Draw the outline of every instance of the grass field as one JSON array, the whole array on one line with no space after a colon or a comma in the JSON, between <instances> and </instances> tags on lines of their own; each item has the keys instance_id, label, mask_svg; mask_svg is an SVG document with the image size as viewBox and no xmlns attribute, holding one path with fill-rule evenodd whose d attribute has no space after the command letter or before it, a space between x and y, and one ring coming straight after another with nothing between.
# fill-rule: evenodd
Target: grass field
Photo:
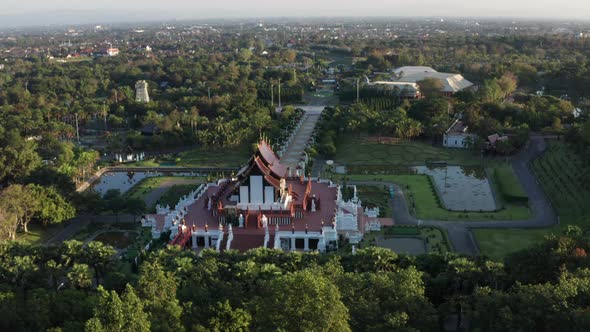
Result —
<instances>
[{"instance_id":1,"label":"grass field","mask_svg":"<svg viewBox=\"0 0 590 332\"><path fill-rule=\"evenodd\" d=\"M152 159L125 164L128 167L165 167L169 166L184 167L207 168L223 167L221 168L232 167L237 168L246 162L251 155L249 146L243 146L239 147L215 150L200 148L196 148L180 153L177 157L164 155L161 160Z\"/></svg>"},{"instance_id":2,"label":"grass field","mask_svg":"<svg viewBox=\"0 0 590 332\"><path fill-rule=\"evenodd\" d=\"M339 144L335 158L336 163L348 165L382 165L413 166L424 165L430 161L440 161L445 162L449 165L480 165L482 161L480 156L472 151L464 149L453 149L436 146L420 142L402 142L391 144L383 144L376 142L370 141L365 138L349 138L344 140ZM483 161L489 162L487 158Z\"/></svg>"},{"instance_id":3,"label":"grass field","mask_svg":"<svg viewBox=\"0 0 590 332\"><path fill-rule=\"evenodd\" d=\"M247 162L251 155L249 146L243 146L235 148L218 150L209 150L198 148L187 151L180 154L180 160L177 162L178 166L193 167L238 167Z\"/></svg>"},{"instance_id":4,"label":"grass field","mask_svg":"<svg viewBox=\"0 0 590 332\"><path fill-rule=\"evenodd\" d=\"M416 218L426 220L517 220L526 219L531 216L530 210L526 207L518 205L506 204L504 209L497 212L454 212L447 210L441 206L434 190L427 176L423 175L348 175L347 177L352 181L377 181L392 182L404 188L410 211Z\"/></svg>"},{"instance_id":5,"label":"grass field","mask_svg":"<svg viewBox=\"0 0 590 332\"><path fill-rule=\"evenodd\" d=\"M24 243L36 245L40 245L63 229L64 225L63 224L53 225L49 225L45 228L40 224L31 222L28 226L29 233L18 232L16 236L16 240Z\"/></svg>"},{"instance_id":6,"label":"grass field","mask_svg":"<svg viewBox=\"0 0 590 332\"><path fill-rule=\"evenodd\" d=\"M514 229L497 230L493 229L475 230L474 232L482 254L495 258L500 259L511 253L538 243L547 235L553 233L560 233L569 225L576 225L586 229L590 224L590 186L584 184L583 175L590 173L590 167L582 163L573 152L563 142L552 142L547 152L540 158L533 161L532 166L537 178L556 210L560 218L560 225L551 228L534 230Z\"/></svg>"},{"instance_id":7,"label":"grass field","mask_svg":"<svg viewBox=\"0 0 590 332\"><path fill-rule=\"evenodd\" d=\"M152 177L146 178L142 180L125 193L126 197L144 199L144 197L154 190L160 187L164 183L168 181L181 180L194 180L194 184L186 186L192 188L191 190L196 188L195 184L203 183L207 180L203 177L182 177L162 176L157 177ZM189 189L187 192L177 197L179 198L184 195L191 191ZM172 197L175 192L171 192L170 195ZM169 191L175 187L173 186ZM163 197L167 195L166 192Z\"/></svg>"},{"instance_id":8,"label":"grass field","mask_svg":"<svg viewBox=\"0 0 590 332\"><path fill-rule=\"evenodd\" d=\"M192 190L197 189L195 185L184 184L182 185L174 185L160 197L159 202L160 205L164 206L168 205L172 207L176 205L179 201L182 196L189 194Z\"/></svg>"},{"instance_id":9,"label":"grass field","mask_svg":"<svg viewBox=\"0 0 590 332\"><path fill-rule=\"evenodd\" d=\"M514 173L513 169L508 165L503 166L499 166L494 168L493 174L495 182L501 195L504 200L509 202L524 201L528 200L528 197L521 185L519 181Z\"/></svg>"},{"instance_id":10,"label":"grass field","mask_svg":"<svg viewBox=\"0 0 590 332\"><path fill-rule=\"evenodd\" d=\"M522 229L474 229L473 232L476 238L481 253L500 261L507 255L516 251L530 247L542 240L547 235L551 233L551 231L547 229L534 229L530 230Z\"/></svg>"}]
</instances>

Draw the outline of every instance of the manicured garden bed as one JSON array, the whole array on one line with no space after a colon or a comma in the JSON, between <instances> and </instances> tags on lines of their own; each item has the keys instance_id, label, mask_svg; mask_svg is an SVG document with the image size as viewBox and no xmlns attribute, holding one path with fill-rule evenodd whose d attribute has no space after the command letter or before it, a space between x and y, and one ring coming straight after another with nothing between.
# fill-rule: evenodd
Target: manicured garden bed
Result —
<instances>
[{"instance_id":1,"label":"manicured garden bed","mask_svg":"<svg viewBox=\"0 0 590 332\"><path fill-rule=\"evenodd\" d=\"M528 197L521 185L515 174L513 170L510 166L506 165L506 166L495 167L493 173L494 179L499 191L503 198L506 202L526 204L528 201Z\"/></svg>"}]
</instances>

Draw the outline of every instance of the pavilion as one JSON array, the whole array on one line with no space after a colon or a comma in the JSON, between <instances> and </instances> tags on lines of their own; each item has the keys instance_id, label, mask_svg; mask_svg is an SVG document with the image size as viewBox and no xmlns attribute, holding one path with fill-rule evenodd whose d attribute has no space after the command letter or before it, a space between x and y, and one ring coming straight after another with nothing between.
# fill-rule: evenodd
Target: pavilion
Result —
<instances>
[{"instance_id":1,"label":"pavilion","mask_svg":"<svg viewBox=\"0 0 590 332\"><path fill-rule=\"evenodd\" d=\"M284 165L265 140L261 140L256 151L247 164L234 176L201 186L179 201L175 208L157 206L157 213L145 216L142 220L143 227L151 227L153 238L160 238L161 234L170 231L171 244L198 250L211 247L219 251L233 249L243 251L258 247L273 248L288 251L302 250L307 251L316 250L321 252L338 248L338 239L344 237L352 243L358 243L369 224L375 227L376 214L373 209L364 211L354 189L354 196L346 202L343 198L339 185L317 178L305 177L300 167L294 170Z\"/></svg>"}]
</instances>

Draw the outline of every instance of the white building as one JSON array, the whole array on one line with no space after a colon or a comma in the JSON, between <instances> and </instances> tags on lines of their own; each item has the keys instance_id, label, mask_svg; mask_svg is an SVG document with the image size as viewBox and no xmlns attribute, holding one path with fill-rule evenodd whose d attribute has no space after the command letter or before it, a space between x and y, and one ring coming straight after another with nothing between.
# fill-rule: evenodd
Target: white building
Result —
<instances>
[{"instance_id":1,"label":"white building","mask_svg":"<svg viewBox=\"0 0 590 332\"><path fill-rule=\"evenodd\" d=\"M393 70L393 80L398 82L411 83L415 83L430 78L440 80L443 86L441 92L446 95L451 95L455 93L470 88L474 84L467 80L460 74L438 72L430 67L416 66L405 66Z\"/></svg>"},{"instance_id":2,"label":"white building","mask_svg":"<svg viewBox=\"0 0 590 332\"><path fill-rule=\"evenodd\" d=\"M453 148L469 148L469 142L473 142L474 139L475 141L476 135L467 133L468 128L461 120L456 120L445 133L443 137L443 146Z\"/></svg>"},{"instance_id":3,"label":"white building","mask_svg":"<svg viewBox=\"0 0 590 332\"><path fill-rule=\"evenodd\" d=\"M136 102L149 102L150 100L147 88L148 88L148 83L144 80L140 81L139 81L135 84L136 94Z\"/></svg>"}]
</instances>

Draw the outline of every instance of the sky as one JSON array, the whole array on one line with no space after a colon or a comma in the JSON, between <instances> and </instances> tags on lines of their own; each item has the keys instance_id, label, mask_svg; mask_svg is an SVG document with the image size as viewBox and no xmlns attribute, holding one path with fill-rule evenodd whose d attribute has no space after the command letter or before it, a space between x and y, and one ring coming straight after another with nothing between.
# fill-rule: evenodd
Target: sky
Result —
<instances>
[{"instance_id":1,"label":"sky","mask_svg":"<svg viewBox=\"0 0 590 332\"><path fill-rule=\"evenodd\" d=\"M469 17L569 18L586 19L590 18L590 0L569 0L565 1L545 0L323 0L157 0L0 0L0 25L49 24L97 23L101 21L113 22L147 20L166 20L175 19L182 20L212 18L268 17L357 16L374 16Z\"/></svg>"}]
</instances>

